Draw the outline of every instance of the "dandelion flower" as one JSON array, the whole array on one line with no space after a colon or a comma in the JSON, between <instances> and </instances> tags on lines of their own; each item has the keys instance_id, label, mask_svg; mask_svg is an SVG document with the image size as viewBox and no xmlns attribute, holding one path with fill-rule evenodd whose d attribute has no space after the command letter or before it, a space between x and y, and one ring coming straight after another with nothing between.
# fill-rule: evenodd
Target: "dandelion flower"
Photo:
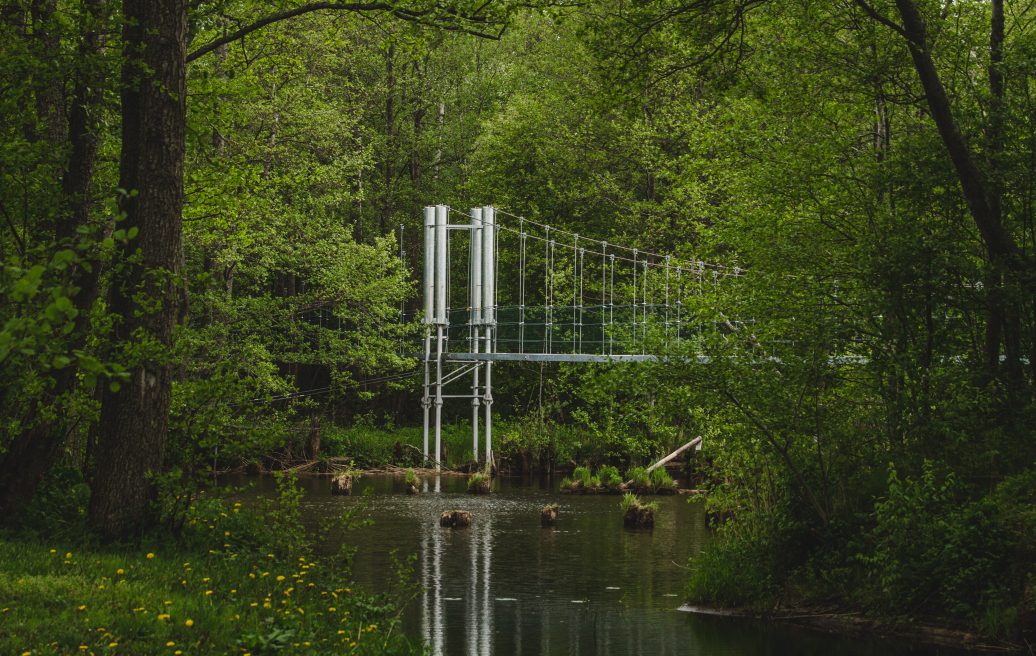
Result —
<instances>
[{"instance_id":1,"label":"dandelion flower","mask_svg":"<svg viewBox=\"0 0 1036 656\"><path fill-rule=\"evenodd\" d=\"M151 552L149 552L146 554L146 558L149 560L151 560L155 558L155 554Z\"/></svg>"},{"instance_id":2,"label":"dandelion flower","mask_svg":"<svg viewBox=\"0 0 1036 656\"><path fill-rule=\"evenodd\" d=\"M116 570L116 574L120 576L124 575L125 572L123 568L119 568Z\"/></svg>"},{"instance_id":3,"label":"dandelion flower","mask_svg":"<svg viewBox=\"0 0 1036 656\"><path fill-rule=\"evenodd\" d=\"M194 623L193 619L188 618L184 623L186 627L192 627Z\"/></svg>"},{"instance_id":4,"label":"dandelion flower","mask_svg":"<svg viewBox=\"0 0 1036 656\"><path fill-rule=\"evenodd\" d=\"M173 647L175 646L175 642L173 641L168 641L166 644L167 647Z\"/></svg>"}]
</instances>

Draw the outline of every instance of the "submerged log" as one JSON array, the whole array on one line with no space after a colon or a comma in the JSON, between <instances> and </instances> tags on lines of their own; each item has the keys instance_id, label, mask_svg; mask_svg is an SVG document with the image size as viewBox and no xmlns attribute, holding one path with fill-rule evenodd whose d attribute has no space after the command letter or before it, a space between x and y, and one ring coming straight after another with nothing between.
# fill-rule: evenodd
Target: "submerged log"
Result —
<instances>
[{"instance_id":1,"label":"submerged log","mask_svg":"<svg viewBox=\"0 0 1036 656\"><path fill-rule=\"evenodd\" d=\"M419 490L417 484L411 484L407 486L407 495L415 495L419 494Z\"/></svg>"},{"instance_id":2,"label":"submerged log","mask_svg":"<svg viewBox=\"0 0 1036 656\"><path fill-rule=\"evenodd\" d=\"M473 517L470 512L462 510L449 510L443 512L440 517L440 527L461 528L469 527L472 523Z\"/></svg>"}]
</instances>

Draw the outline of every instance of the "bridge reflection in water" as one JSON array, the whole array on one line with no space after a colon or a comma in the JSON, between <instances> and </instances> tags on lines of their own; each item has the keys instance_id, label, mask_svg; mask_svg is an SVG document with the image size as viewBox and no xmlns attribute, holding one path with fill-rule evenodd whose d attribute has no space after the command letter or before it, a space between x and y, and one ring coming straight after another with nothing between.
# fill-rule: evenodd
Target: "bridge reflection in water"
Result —
<instances>
[{"instance_id":1,"label":"bridge reflection in water","mask_svg":"<svg viewBox=\"0 0 1036 656\"><path fill-rule=\"evenodd\" d=\"M690 615L676 611L685 598L688 559L710 539L700 504L689 504L683 496L657 497L660 507L653 532L634 532L623 530L616 496L558 496L555 481L496 479L491 496L466 495L463 477L427 477L422 495L405 495L402 477L365 475L354 485L354 497L331 496L327 479L312 477L300 480L308 491L302 509L308 522L329 526L348 505L365 504L374 523L333 535L329 549L336 552L342 543L356 547L352 573L360 586L375 592L388 590L395 556L416 556L413 584L421 587L402 615L402 631L434 654L461 655L568 654L583 656L679 654L729 656L748 654L883 656L927 653L885 643L840 639L762 623ZM439 528L439 513L458 507L473 512L473 526L459 530ZM540 528L539 508L552 501L562 505L557 529ZM258 480L260 490L274 494L275 482L269 478Z\"/></svg>"},{"instance_id":2,"label":"bridge reflection in water","mask_svg":"<svg viewBox=\"0 0 1036 656\"><path fill-rule=\"evenodd\" d=\"M658 534L625 532L620 526L617 497L564 497L562 529L541 529L538 523L538 509L553 496L543 488L512 488L484 498L457 494L464 481L445 477L428 480L416 505L435 507L433 512L420 513L417 574L422 591L407 619L433 654L657 654L696 653L692 636L676 636L685 632L686 619L673 610L679 605L683 573L674 563L683 560L701 535L699 513L682 499L668 498L663 505L671 508L669 520L660 523ZM471 510L476 517L470 528L445 530L437 524L439 510L455 507ZM681 545L673 530L679 518L696 525ZM659 567L675 574L658 579ZM651 545L657 540L661 548L656 553Z\"/></svg>"}]
</instances>

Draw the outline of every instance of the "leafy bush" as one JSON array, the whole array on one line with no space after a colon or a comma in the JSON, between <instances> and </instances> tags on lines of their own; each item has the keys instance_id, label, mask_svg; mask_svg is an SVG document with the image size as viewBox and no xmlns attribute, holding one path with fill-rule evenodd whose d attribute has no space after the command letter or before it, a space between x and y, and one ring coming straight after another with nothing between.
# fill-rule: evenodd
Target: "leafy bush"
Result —
<instances>
[{"instance_id":1,"label":"leafy bush","mask_svg":"<svg viewBox=\"0 0 1036 656\"><path fill-rule=\"evenodd\" d=\"M1022 602L1026 577L1036 570L1033 564L1036 553L1032 541L1036 534L1036 473L1030 472L1005 480L993 494L971 501L959 501L963 488L951 473L940 474L930 462L924 462L920 477L901 479L894 468L890 470L887 497L876 504L872 554L859 556L877 586L866 599L877 609L888 613L915 610L939 613L966 620L992 634L1007 635L1014 629L1018 607Z\"/></svg>"}]
</instances>

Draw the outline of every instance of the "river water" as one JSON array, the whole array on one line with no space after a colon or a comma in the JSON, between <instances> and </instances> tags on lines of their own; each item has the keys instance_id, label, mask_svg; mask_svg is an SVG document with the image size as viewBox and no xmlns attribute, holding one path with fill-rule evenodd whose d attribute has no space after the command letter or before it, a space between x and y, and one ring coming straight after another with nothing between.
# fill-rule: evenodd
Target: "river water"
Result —
<instances>
[{"instance_id":1,"label":"river water","mask_svg":"<svg viewBox=\"0 0 1036 656\"><path fill-rule=\"evenodd\" d=\"M344 542L355 547L354 576L360 585L380 591L393 579L393 557L414 556L414 576L421 589L403 612L403 630L437 654L480 655L500 654L633 655L805 655L896 656L900 654L937 654L935 650L915 650L899 643L840 638L758 621L691 614L677 610L684 601L688 559L710 539L701 507L682 496L655 497L660 507L653 531L624 530L617 495L558 495L556 481L497 479L490 496L467 495L463 477L425 478L422 495L406 496L401 476L365 476L354 483L353 497L331 496L328 478L304 478L306 521L326 525L348 507L361 503L373 523L332 537L330 548ZM474 513L473 526L465 529L443 529L437 524L441 511L460 508ZM561 504L557 528L540 528L539 509L550 502Z\"/></svg>"}]
</instances>

